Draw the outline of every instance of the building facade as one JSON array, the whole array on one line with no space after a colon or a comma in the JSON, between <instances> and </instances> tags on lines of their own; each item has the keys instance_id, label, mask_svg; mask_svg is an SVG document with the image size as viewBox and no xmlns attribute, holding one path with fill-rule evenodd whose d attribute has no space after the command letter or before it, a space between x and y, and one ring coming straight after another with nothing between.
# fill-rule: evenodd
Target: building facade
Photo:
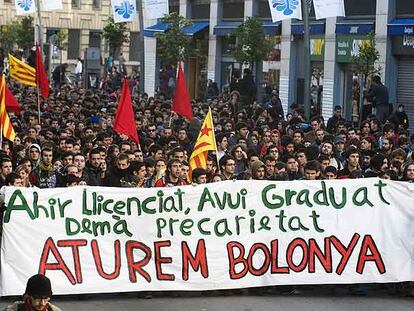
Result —
<instances>
[{"instance_id":1,"label":"building facade","mask_svg":"<svg viewBox=\"0 0 414 311\"><path fill-rule=\"evenodd\" d=\"M75 64L78 57L84 58L85 49L91 47L99 48L103 60L108 54L108 47L102 35L102 30L109 15L112 15L110 0L63 0L63 9L61 10L50 12L41 11L42 38L44 43L48 43L52 35L57 33L61 29L68 30L68 47L63 53L63 61L67 62L70 64ZM122 49L123 53L126 58L128 66L139 66L139 31L138 22L137 20L129 24L130 34L129 38L130 42L124 45ZM3 30L7 30L7 26L17 19L14 0L0 0L0 26ZM59 63L60 60L56 59L51 62Z\"/></svg>"},{"instance_id":2,"label":"building facade","mask_svg":"<svg viewBox=\"0 0 414 311\"><path fill-rule=\"evenodd\" d=\"M356 69L352 59L359 54L359 45L365 41L369 33L375 33L376 46L380 55L378 63L381 69L381 76L390 93L390 101L395 105L400 103L404 104L410 120L414 120L414 89L411 82L411 74L414 70L414 0L344 0L346 17L341 17L316 20L313 10L310 11L312 94L313 104L318 107L325 119L331 117L334 105L342 106L345 114L350 120L355 113L356 89ZM303 57L303 24L297 20L288 20L273 24L267 0L169 0L169 12L178 12L195 23L184 32L193 37L200 49L200 55L188 61L185 68L191 95L195 97L203 95L202 87L209 78L217 83L220 88L228 87L233 76L240 75L242 68L229 53L229 47L237 40L231 34L247 17L254 16L262 21L266 33L273 44L273 50L263 64L264 85L280 90L280 96L286 112L294 103L303 104L303 91L304 75L302 63ZM103 57L107 55L107 48L102 36L102 30L106 19L111 12L110 0L64 0L64 9L56 12L42 12L43 37L45 41L59 29L68 29L69 45L64 57L73 62L88 47L100 47ZM145 51L145 90L151 96L160 85L160 70L163 66L157 54L157 44L156 33L167 30L160 19L144 19ZM130 24L130 42L122 49L130 66L138 66L140 48L138 20ZM6 25L15 19L14 0L0 0L0 25Z\"/></svg>"}]
</instances>

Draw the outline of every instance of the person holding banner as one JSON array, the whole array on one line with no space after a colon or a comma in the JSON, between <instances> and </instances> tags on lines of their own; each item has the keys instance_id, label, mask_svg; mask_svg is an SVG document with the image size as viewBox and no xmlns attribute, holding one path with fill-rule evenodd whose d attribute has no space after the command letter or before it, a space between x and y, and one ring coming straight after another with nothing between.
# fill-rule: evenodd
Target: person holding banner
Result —
<instances>
[{"instance_id":1,"label":"person holding banner","mask_svg":"<svg viewBox=\"0 0 414 311\"><path fill-rule=\"evenodd\" d=\"M26 288L25 292L23 296L23 301L19 301L15 302L11 305L7 306L3 311L61 311L58 307L50 303L50 301L52 294L52 289L50 279L45 276L40 274L36 274L29 278L27 282Z\"/></svg>"}]
</instances>

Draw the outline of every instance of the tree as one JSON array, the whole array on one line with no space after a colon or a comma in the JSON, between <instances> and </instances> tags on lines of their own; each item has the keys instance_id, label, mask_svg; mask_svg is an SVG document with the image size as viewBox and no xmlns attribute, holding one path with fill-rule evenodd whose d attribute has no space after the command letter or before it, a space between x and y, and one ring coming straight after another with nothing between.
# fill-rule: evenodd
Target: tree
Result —
<instances>
[{"instance_id":1,"label":"tree","mask_svg":"<svg viewBox=\"0 0 414 311\"><path fill-rule=\"evenodd\" d=\"M360 123L362 120L362 115L364 100L364 91L368 89L369 85L368 84L369 80L375 75L379 74L381 71L381 67L376 65L376 63L380 57L380 53L376 48L375 33L371 32L366 36L368 37L360 42L359 47L359 51L356 56L353 57L353 62L355 63L359 77L360 91Z\"/></svg>"},{"instance_id":2,"label":"tree","mask_svg":"<svg viewBox=\"0 0 414 311\"><path fill-rule=\"evenodd\" d=\"M3 25L0 30L0 42L2 46L9 50L13 49L13 45L16 43L18 47L22 49L26 52L32 48L34 44L34 33L33 18L30 16L26 16L21 19L15 20L9 25Z\"/></svg>"},{"instance_id":3,"label":"tree","mask_svg":"<svg viewBox=\"0 0 414 311\"><path fill-rule=\"evenodd\" d=\"M173 12L168 15L165 15L162 21L168 25L167 30L163 33L156 34L157 40L157 48L160 58L164 64L172 65L176 65L179 61L183 61L188 58L197 55L197 50L194 42L190 35L189 37L181 30L185 27L192 25L192 22L175 12Z\"/></svg>"},{"instance_id":4,"label":"tree","mask_svg":"<svg viewBox=\"0 0 414 311\"><path fill-rule=\"evenodd\" d=\"M253 67L257 62L260 62L264 60L268 57L272 47L270 41L266 38L264 29L261 21L251 17L247 17L247 20L236 29L232 34L237 38L234 46L230 48L230 52L233 57L239 62L244 64L248 64Z\"/></svg>"},{"instance_id":5,"label":"tree","mask_svg":"<svg viewBox=\"0 0 414 311\"><path fill-rule=\"evenodd\" d=\"M60 64L62 64L62 52L63 50L67 50L68 46L68 30L66 29L60 29L56 34L56 40L54 44L59 50L60 56Z\"/></svg>"},{"instance_id":6,"label":"tree","mask_svg":"<svg viewBox=\"0 0 414 311\"><path fill-rule=\"evenodd\" d=\"M231 35L236 37L236 43L230 49L230 54L240 63L249 65L253 70L251 71L256 72L256 83L258 88L257 93L257 98L261 99L262 87L261 89L262 71L262 64L263 60L267 59L272 49L272 44L266 37L264 29L261 21L255 18L248 17Z\"/></svg>"},{"instance_id":7,"label":"tree","mask_svg":"<svg viewBox=\"0 0 414 311\"><path fill-rule=\"evenodd\" d=\"M123 44L129 42L128 34L129 30L126 23L115 23L113 17L109 16L103 29L103 36L108 43L109 47L109 52L114 58L118 54Z\"/></svg>"},{"instance_id":8,"label":"tree","mask_svg":"<svg viewBox=\"0 0 414 311\"><path fill-rule=\"evenodd\" d=\"M8 51L13 49L13 46L16 41L17 34L16 31L16 25L15 27L16 22L14 22L10 25L4 25L0 27L0 45Z\"/></svg>"}]
</instances>

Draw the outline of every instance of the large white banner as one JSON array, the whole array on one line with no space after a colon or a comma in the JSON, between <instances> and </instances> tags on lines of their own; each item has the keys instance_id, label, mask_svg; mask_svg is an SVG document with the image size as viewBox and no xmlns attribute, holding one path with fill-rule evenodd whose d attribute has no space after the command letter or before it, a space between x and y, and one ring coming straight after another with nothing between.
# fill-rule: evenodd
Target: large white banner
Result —
<instances>
[{"instance_id":1,"label":"large white banner","mask_svg":"<svg viewBox=\"0 0 414 311\"><path fill-rule=\"evenodd\" d=\"M345 16L344 0L313 0L313 4L314 6L316 19L320 19L339 16Z\"/></svg>"},{"instance_id":2,"label":"large white banner","mask_svg":"<svg viewBox=\"0 0 414 311\"><path fill-rule=\"evenodd\" d=\"M132 22L135 18L137 10L136 5L136 1L134 0L111 0L111 2L113 13L115 23L128 22Z\"/></svg>"},{"instance_id":3,"label":"large white banner","mask_svg":"<svg viewBox=\"0 0 414 311\"><path fill-rule=\"evenodd\" d=\"M394 182L377 179L356 179L358 180L274 182L246 181L231 181L206 185L165 188L139 189L84 187L43 190L30 188L5 188L5 206L1 251L1 295L19 295L24 292L27 279L37 272L51 277L54 294L65 294L168 290L206 290L289 284L328 284L414 281L414 225L413 186L408 183Z\"/></svg>"},{"instance_id":4,"label":"large white banner","mask_svg":"<svg viewBox=\"0 0 414 311\"><path fill-rule=\"evenodd\" d=\"M63 9L63 1L61 0L43 0L43 10L46 11L52 11L59 10Z\"/></svg>"},{"instance_id":5,"label":"large white banner","mask_svg":"<svg viewBox=\"0 0 414 311\"><path fill-rule=\"evenodd\" d=\"M287 19L291 19L295 18L298 19L302 19L302 11L301 0L268 0L269 5L273 22L275 22Z\"/></svg>"},{"instance_id":6,"label":"large white banner","mask_svg":"<svg viewBox=\"0 0 414 311\"><path fill-rule=\"evenodd\" d=\"M164 17L164 15L168 15L169 13L169 7L168 0L146 0L144 1L145 11L145 17L148 19L155 19Z\"/></svg>"},{"instance_id":7,"label":"large white banner","mask_svg":"<svg viewBox=\"0 0 414 311\"><path fill-rule=\"evenodd\" d=\"M16 15L19 15L32 14L36 12L35 1L36 0L15 0Z\"/></svg>"}]
</instances>

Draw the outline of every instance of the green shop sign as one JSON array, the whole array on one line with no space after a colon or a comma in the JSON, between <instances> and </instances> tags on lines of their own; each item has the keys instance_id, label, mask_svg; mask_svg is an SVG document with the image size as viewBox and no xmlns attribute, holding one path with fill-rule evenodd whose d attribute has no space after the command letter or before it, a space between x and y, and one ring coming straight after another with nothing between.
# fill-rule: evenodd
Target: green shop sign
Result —
<instances>
[{"instance_id":1,"label":"green shop sign","mask_svg":"<svg viewBox=\"0 0 414 311\"><path fill-rule=\"evenodd\" d=\"M312 37L310 42L311 58L312 61L324 61L325 47L325 39L321 37Z\"/></svg>"},{"instance_id":2,"label":"green shop sign","mask_svg":"<svg viewBox=\"0 0 414 311\"><path fill-rule=\"evenodd\" d=\"M336 62L341 63L353 63L353 58L359 55L360 46L365 43L369 42L366 36L344 35L338 35L336 42Z\"/></svg>"}]
</instances>

